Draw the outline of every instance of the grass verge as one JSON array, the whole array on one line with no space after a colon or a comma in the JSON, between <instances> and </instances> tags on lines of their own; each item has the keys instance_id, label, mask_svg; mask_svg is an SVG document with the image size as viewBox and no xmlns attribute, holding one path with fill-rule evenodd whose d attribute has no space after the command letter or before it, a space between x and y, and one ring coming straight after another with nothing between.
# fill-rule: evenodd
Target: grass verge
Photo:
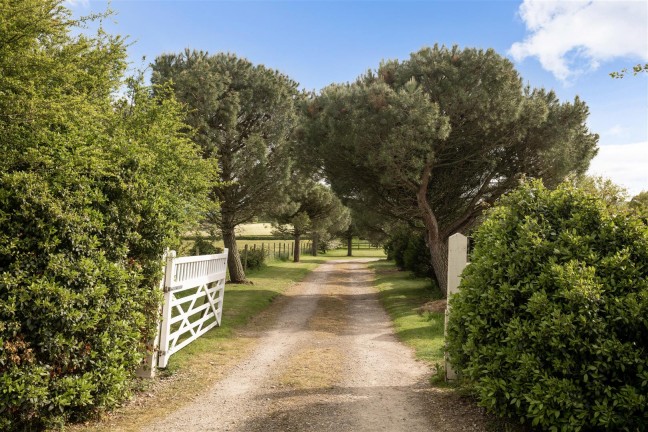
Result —
<instances>
[{"instance_id":1,"label":"grass verge","mask_svg":"<svg viewBox=\"0 0 648 432\"><path fill-rule=\"evenodd\" d=\"M425 312L421 314L417 310L427 302L441 298L441 294L429 278L414 277L411 272L399 271L393 263L383 260L369 264L376 274L374 283L378 290L381 303L391 317L398 338L407 345L414 349L416 357L435 367L441 374L433 375L431 383L438 391L447 392L458 396L463 404L477 405L477 400L467 387L463 386L447 385L444 380L443 371L441 367L444 363L444 312ZM490 432L528 432L530 431L513 420L498 418L491 415L475 417L483 424L485 429Z\"/></svg>"},{"instance_id":2,"label":"grass verge","mask_svg":"<svg viewBox=\"0 0 648 432\"><path fill-rule=\"evenodd\" d=\"M98 421L66 426L67 431L136 431L145 430L154 421L167 415L170 407L177 409L197 399L233 366L252 352L256 342L255 331L265 329L273 322L279 308L270 308L290 286L302 280L318 265L327 261L346 257L346 250L335 250L316 257L304 255L300 263L272 261L262 269L246 273L253 285L226 284L223 311L222 325L213 329L171 357L167 370L159 372L159 379L138 381L140 388L135 397L123 406L110 413L106 413ZM354 251L354 258L371 257L384 257L383 251L379 249Z\"/></svg>"},{"instance_id":3,"label":"grass verge","mask_svg":"<svg viewBox=\"0 0 648 432\"><path fill-rule=\"evenodd\" d=\"M441 298L441 294L433 285L429 278L421 278L413 276L410 272L400 271L396 268L393 262L379 261L369 264L376 274L374 283L379 292L380 301L392 319L397 337L403 342L414 349L416 357L438 368L443 364L444 356L444 312L427 312L421 313L416 310L427 302Z\"/></svg>"}]
</instances>

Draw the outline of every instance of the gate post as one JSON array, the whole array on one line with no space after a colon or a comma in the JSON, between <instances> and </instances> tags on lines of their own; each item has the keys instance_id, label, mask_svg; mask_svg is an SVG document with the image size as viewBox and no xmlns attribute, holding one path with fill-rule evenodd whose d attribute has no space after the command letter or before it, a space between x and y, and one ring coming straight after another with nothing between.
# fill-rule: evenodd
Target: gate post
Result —
<instances>
[{"instance_id":1,"label":"gate post","mask_svg":"<svg viewBox=\"0 0 648 432\"><path fill-rule=\"evenodd\" d=\"M456 233L449 237L448 242L448 263L447 286L447 302L445 314L444 338L447 338L447 328L449 316L451 312L450 301L451 296L457 292L461 281L461 274L468 263L467 259L468 247L468 241L467 237L460 233ZM447 350L445 351L445 363L446 381L456 380L457 376L451 364Z\"/></svg>"},{"instance_id":2,"label":"gate post","mask_svg":"<svg viewBox=\"0 0 648 432\"><path fill-rule=\"evenodd\" d=\"M168 363L168 357L167 353L169 342L171 311L172 313L171 301L172 293L170 289L172 286L175 276L175 270L174 260L176 256L176 252L172 250L167 253L166 259L165 276L163 282L164 297L162 311L162 318L160 326L160 349L158 353L158 362L157 366L161 368L166 368Z\"/></svg>"},{"instance_id":3,"label":"gate post","mask_svg":"<svg viewBox=\"0 0 648 432\"><path fill-rule=\"evenodd\" d=\"M162 304L158 308L156 318L157 325L154 331L153 338L148 342L145 356L136 372L137 377L144 378L154 378L156 373L160 339L160 316L162 312ZM165 275L167 267L166 263L170 252L167 248L164 253L163 258L165 264L162 268L162 274ZM158 288L160 291L164 291L165 276L159 279L160 281Z\"/></svg>"}]
</instances>

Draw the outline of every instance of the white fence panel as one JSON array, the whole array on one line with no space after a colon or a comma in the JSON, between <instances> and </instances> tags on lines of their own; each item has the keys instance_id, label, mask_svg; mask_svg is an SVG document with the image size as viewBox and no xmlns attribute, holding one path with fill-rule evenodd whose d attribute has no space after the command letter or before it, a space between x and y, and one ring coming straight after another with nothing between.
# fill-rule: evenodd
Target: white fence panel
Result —
<instances>
[{"instance_id":1,"label":"white fence panel","mask_svg":"<svg viewBox=\"0 0 648 432\"><path fill-rule=\"evenodd\" d=\"M158 354L158 367L166 368L170 356L190 343L214 327L220 325L221 321L227 264L227 248L224 253L218 254L176 258L175 250L168 253L164 282L164 301L160 337L160 350Z\"/></svg>"}]
</instances>

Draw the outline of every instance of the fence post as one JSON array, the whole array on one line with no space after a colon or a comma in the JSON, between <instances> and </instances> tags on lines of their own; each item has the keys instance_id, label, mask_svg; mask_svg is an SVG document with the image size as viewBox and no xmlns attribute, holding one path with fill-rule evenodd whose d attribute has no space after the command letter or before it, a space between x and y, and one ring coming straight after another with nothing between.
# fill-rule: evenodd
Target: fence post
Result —
<instances>
[{"instance_id":1,"label":"fence post","mask_svg":"<svg viewBox=\"0 0 648 432\"><path fill-rule=\"evenodd\" d=\"M168 358L167 353L171 323L170 323L172 311L171 302L172 293L170 289L175 278L175 270L174 260L176 256L176 252L172 250L167 252L166 259L165 274L163 282L164 300L162 311L162 317L160 337L160 349L158 357L158 367L166 368L168 363Z\"/></svg>"},{"instance_id":2,"label":"fence post","mask_svg":"<svg viewBox=\"0 0 648 432\"><path fill-rule=\"evenodd\" d=\"M162 312L163 304L160 304L157 311L156 320L157 324L152 338L147 345L147 349L145 356L136 372L137 377L144 378L155 378L158 359L158 353L160 341L161 323L160 316L161 318ZM166 268L166 260L170 250L167 248L164 253L163 258L165 264L162 268L162 276L158 288L162 291L164 291Z\"/></svg>"},{"instance_id":3,"label":"fence post","mask_svg":"<svg viewBox=\"0 0 648 432\"><path fill-rule=\"evenodd\" d=\"M448 238L448 263L447 286L447 302L445 314L444 338L447 338L447 328L449 316L451 312L450 304L449 300L458 290L461 279L461 275L464 269L467 265L468 241L467 237L457 232ZM445 355L445 363L446 381L456 380L457 376L451 364L448 353L446 348Z\"/></svg>"},{"instance_id":4,"label":"fence post","mask_svg":"<svg viewBox=\"0 0 648 432\"><path fill-rule=\"evenodd\" d=\"M245 272L247 268L247 266L248 250L248 246L247 243L244 247L244 261L243 266Z\"/></svg>"}]
</instances>

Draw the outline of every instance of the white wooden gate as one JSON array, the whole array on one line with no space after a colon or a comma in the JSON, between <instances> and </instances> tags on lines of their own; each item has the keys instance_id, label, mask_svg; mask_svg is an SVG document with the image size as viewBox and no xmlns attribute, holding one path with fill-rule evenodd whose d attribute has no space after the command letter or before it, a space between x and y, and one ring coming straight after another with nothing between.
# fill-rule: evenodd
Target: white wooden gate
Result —
<instances>
[{"instance_id":1,"label":"white wooden gate","mask_svg":"<svg viewBox=\"0 0 648 432\"><path fill-rule=\"evenodd\" d=\"M175 251L170 251L167 255L164 282L164 299L158 357L158 367L166 368L170 356L190 343L221 322L228 253L226 248L223 254L195 256L176 258Z\"/></svg>"}]
</instances>

